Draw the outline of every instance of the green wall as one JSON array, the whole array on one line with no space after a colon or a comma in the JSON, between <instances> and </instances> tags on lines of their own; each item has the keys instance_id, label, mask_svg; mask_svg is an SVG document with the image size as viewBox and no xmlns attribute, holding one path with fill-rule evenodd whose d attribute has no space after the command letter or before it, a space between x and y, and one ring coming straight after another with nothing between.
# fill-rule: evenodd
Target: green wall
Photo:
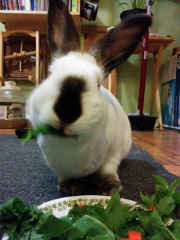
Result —
<instances>
[{"instance_id":1,"label":"green wall","mask_svg":"<svg viewBox=\"0 0 180 240\"><path fill-rule=\"evenodd\" d=\"M174 47L180 46L180 2L171 0L159 0L153 9L153 25L150 31L154 33L159 33L173 36L176 40L170 47L164 50L161 69L162 69L163 65L171 54ZM118 78L118 98L124 108L126 112L136 112L137 110L138 91L140 74L140 56L133 55L123 64L118 68L119 77ZM144 112L149 112L149 107L151 92L152 85L151 85L153 77L152 72L153 74L152 61L152 56L149 56L148 62L146 86ZM119 13L122 10L118 9L117 2L119 1L114 1L114 12L113 23L116 24L119 22Z\"/></svg>"}]
</instances>

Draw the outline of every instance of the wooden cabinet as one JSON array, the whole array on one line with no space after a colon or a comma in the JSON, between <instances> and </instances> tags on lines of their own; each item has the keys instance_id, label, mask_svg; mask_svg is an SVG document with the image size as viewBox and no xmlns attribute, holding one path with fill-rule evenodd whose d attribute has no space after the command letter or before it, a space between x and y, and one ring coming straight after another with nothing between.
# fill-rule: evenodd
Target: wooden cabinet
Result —
<instances>
[{"instance_id":1,"label":"wooden cabinet","mask_svg":"<svg viewBox=\"0 0 180 240\"><path fill-rule=\"evenodd\" d=\"M48 15L47 11L28 11L6 10L0 10L0 21L4 23L7 33L1 34L0 41L0 77L2 81L9 78L13 77L17 79L28 79L33 81L37 85L40 80L44 79L47 75L49 51L48 46L47 37ZM14 44L16 41L17 46L12 43L10 47L10 41L5 41L5 36L10 35L11 32L20 33L19 39L18 41L18 36L14 37ZM80 16L76 13L73 17L78 31L81 31L81 25ZM33 40L29 38L22 36L23 32L34 36L38 31L39 37L38 43L34 38ZM30 56L25 58L25 54L29 52L29 51L34 52L35 58ZM11 54L12 60L7 60L6 56L8 51L12 53ZM22 62L19 57L15 59L15 55L21 55L23 59ZM23 63L23 71L21 71L21 66L21 62ZM11 71L6 71L7 68L12 70ZM20 49L14 52L12 51L16 49ZM20 72L19 69L18 64L20 67ZM34 63L32 62L34 58ZM38 58L38 62L36 61Z\"/></svg>"},{"instance_id":2,"label":"wooden cabinet","mask_svg":"<svg viewBox=\"0 0 180 240\"><path fill-rule=\"evenodd\" d=\"M19 35L15 35L7 37L9 38L4 39L4 44L3 42L4 48L4 56L5 60L3 64L4 65L3 74L4 79L19 80L25 80L27 79L31 81L35 82L34 79L36 79L36 62L35 53L36 55L35 46L35 39L30 36L21 34ZM39 45L41 46L40 49L40 57L38 73L39 77L37 78L43 79L45 78L47 74L48 54L48 46L47 39L45 35L41 35ZM22 54L22 56L21 60L20 58L14 58L12 57L16 54L18 55ZM25 54L29 54L31 52L32 56L23 57Z\"/></svg>"}]
</instances>

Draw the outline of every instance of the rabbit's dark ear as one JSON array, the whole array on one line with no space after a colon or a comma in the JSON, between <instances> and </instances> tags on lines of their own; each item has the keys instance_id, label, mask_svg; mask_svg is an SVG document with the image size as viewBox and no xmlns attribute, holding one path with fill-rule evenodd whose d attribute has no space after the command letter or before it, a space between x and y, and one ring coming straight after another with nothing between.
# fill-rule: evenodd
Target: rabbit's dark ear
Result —
<instances>
[{"instance_id":1,"label":"rabbit's dark ear","mask_svg":"<svg viewBox=\"0 0 180 240\"><path fill-rule=\"evenodd\" d=\"M147 15L143 14L145 15L136 15L128 18L128 20L122 22L118 25L109 31L105 36L92 46L90 50L89 49L90 54L94 56L97 60L97 62L101 64L104 68L105 74L106 76L110 73L112 69L116 67L128 58L133 52L136 48L138 44L142 39L142 37L146 32L150 26L152 21L151 17Z\"/></svg>"},{"instance_id":2,"label":"rabbit's dark ear","mask_svg":"<svg viewBox=\"0 0 180 240\"><path fill-rule=\"evenodd\" d=\"M65 4L64 1L60 0L49 0L48 19L48 37L51 49L53 54L66 54L71 51L80 49L80 42L79 35L71 15L69 14L68 5L69 0L65 0Z\"/></svg>"}]
</instances>

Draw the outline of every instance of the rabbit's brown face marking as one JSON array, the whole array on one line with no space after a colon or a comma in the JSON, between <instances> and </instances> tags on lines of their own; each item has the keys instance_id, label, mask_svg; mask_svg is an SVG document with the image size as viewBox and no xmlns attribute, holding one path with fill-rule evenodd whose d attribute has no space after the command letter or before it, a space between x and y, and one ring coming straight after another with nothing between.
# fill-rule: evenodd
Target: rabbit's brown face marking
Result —
<instances>
[{"instance_id":1,"label":"rabbit's brown face marking","mask_svg":"<svg viewBox=\"0 0 180 240\"><path fill-rule=\"evenodd\" d=\"M82 114L82 107L81 98L82 94L85 90L85 82L83 79L76 77L71 76L65 79L61 87L61 93L58 98L55 104L54 109L59 118L62 122L66 124L70 124L76 121Z\"/></svg>"}]
</instances>

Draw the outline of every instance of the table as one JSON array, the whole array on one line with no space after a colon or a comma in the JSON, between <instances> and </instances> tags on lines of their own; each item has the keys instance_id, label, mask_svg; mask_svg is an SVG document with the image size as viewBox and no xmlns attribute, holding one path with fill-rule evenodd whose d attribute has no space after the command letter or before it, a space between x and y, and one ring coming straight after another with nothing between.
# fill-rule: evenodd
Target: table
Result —
<instances>
[{"instance_id":1,"label":"table","mask_svg":"<svg viewBox=\"0 0 180 240\"><path fill-rule=\"evenodd\" d=\"M150 34L149 41L149 53L153 54L153 66L154 70L153 75L153 83L151 99L150 104L150 116L152 113L154 102L155 99L156 103L156 110L157 108L159 127L161 131L163 128L161 110L160 92L159 81L159 75L160 67L163 51L166 48L175 40L173 37L163 36L156 34ZM134 53L135 54L141 54L142 52L142 42L136 49Z\"/></svg>"}]
</instances>

